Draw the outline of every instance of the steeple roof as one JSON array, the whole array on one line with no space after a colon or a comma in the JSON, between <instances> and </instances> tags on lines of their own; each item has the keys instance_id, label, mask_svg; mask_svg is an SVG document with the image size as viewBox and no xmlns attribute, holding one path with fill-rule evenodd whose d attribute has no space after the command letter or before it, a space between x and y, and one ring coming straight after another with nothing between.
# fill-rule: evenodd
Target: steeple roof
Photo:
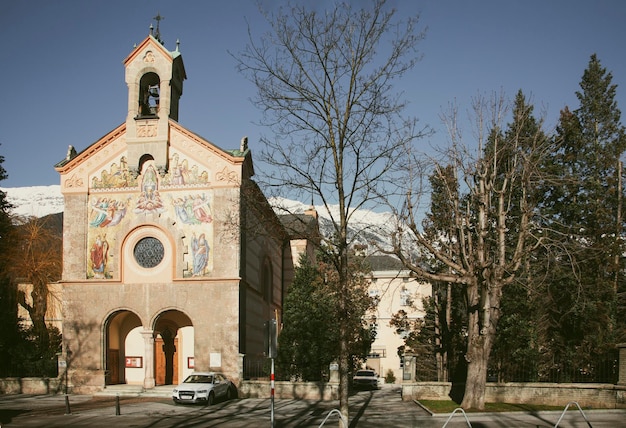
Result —
<instances>
[{"instance_id":1,"label":"steeple roof","mask_svg":"<svg viewBox=\"0 0 626 428\"><path fill-rule=\"evenodd\" d=\"M135 46L133 50L126 58L123 62L124 65L126 65L135 58L135 57L146 45L150 44L152 45L173 61L177 58L181 56L179 49L179 43L177 42L176 46L176 50L172 51L167 50L163 44L156 38L152 35L148 35L140 44Z\"/></svg>"}]
</instances>

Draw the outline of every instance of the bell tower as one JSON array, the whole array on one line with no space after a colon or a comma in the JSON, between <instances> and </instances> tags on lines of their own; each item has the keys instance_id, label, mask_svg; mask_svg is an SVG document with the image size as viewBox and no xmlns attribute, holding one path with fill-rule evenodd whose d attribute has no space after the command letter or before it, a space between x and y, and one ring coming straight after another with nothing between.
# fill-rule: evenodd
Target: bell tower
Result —
<instances>
[{"instance_id":1,"label":"bell tower","mask_svg":"<svg viewBox=\"0 0 626 428\"><path fill-rule=\"evenodd\" d=\"M125 69L125 80L128 87L128 112L126 120L126 139L128 150L128 169L136 174L140 174L142 163L146 160L154 160L161 175L168 170L169 132L169 120L178 121L179 101L183 91L183 83L186 76L178 41L174 51L167 50L160 38L159 24L163 17L156 15L157 29L155 34L151 25L149 36L138 45L123 62Z\"/></svg>"}]
</instances>

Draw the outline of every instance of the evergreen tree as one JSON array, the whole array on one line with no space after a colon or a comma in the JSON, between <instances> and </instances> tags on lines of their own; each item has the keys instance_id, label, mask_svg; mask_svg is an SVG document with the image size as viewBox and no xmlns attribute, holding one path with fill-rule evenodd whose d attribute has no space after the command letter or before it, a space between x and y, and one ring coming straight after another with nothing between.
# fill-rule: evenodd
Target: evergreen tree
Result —
<instances>
[{"instance_id":1,"label":"evergreen tree","mask_svg":"<svg viewBox=\"0 0 626 428\"><path fill-rule=\"evenodd\" d=\"M460 377L465 371L462 355L464 354L467 345L465 337L462 332L467 330L466 304L463 287L453 287L450 282L440 281L432 281L433 293L432 297L424 299L424 307L427 313L425 320L431 320L430 326L435 330L431 340L428 321L425 328L419 328L417 332L410 335L405 341L409 348L413 347L411 340L426 342L430 340L434 341L433 346L437 368L437 381L448 381L459 377L454 373L460 369ZM424 224L424 232L433 242L453 240L455 231L455 211L452 205L453 201L451 194L457 194L459 186L452 167L447 165L429 177L430 187L430 211L426 213ZM444 272L450 268L433 258L430 262L432 270L438 272Z\"/></svg>"},{"instance_id":2,"label":"evergreen tree","mask_svg":"<svg viewBox=\"0 0 626 428\"><path fill-rule=\"evenodd\" d=\"M543 278L542 301L537 305L541 318L540 342L547 351L546 361L561 372L589 365L592 361L613 348L616 342L624 340L623 329L617 321L622 306L618 305L619 292L623 287L623 226L622 211L623 191L621 183L622 167L620 159L626 148L625 130L620 121L621 114L615 101L616 85L612 84L612 75L602 67L596 55L592 55L580 83L581 90L576 93L581 106L573 112L566 108L561 112L555 139L560 148L542 168L553 176L562 177L557 181L545 182L540 189L545 230L550 246L544 248L543 259L545 263L536 265L535 276Z\"/></svg>"},{"instance_id":3,"label":"evergreen tree","mask_svg":"<svg viewBox=\"0 0 626 428\"><path fill-rule=\"evenodd\" d=\"M532 261L528 252L524 257L521 269L515 281L503 289L501 308L502 315L490 363L492 377L496 376L503 381L518 381L529 380L535 371L532 362L536 361L537 349L535 328L537 320L534 309L534 279L530 268ZM517 156L529 156L533 147L540 146L547 147L548 137L543 133L539 122L534 116L534 106L528 103L524 94L520 89L515 98L512 113L512 122L508 124L504 137L506 143L502 147L512 153L504 157L510 162L516 162L517 158L514 152L518 151ZM507 213L512 224L519 224L522 214L521 207L513 203ZM505 250L510 253L514 251L518 234L513 230L507 234L508 243ZM511 201L520 200L523 189L519 187L513 189ZM503 171L509 170L515 166L504 166L504 162L500 165ZM526 373L518 371L519 367L525 367ZM500 179L506 179L505 175L501 173ZM498 141L493 136L489 141Z\"/></svg>"},{"instance_id":4,"label":"evergreen tree","mask_svg":"<svg viewBox=\"0 0 626 428\"><path fill-rule=\"evenodd\" d=\"M514 119L515 130L503 133L501 123L506 105L502 96L490 100L476 99L474 105L477 129L474 134L478 139L471 147L463 144L457 125L457 111L453 110L448 118L452 145L443 152L444 165L451 165L457 183L464 183L447 189L445 194L450 198L452 234L448 239L434 239L415 221L419 214L419 193L412 192L413 186L420 186L416 181L406 192L407 197L399 213L399 222L396 234L392 238L395 253L407 268L423 279L447 282L464 291L467 322L466 326L467 348L464 356L467 363L467 372L461 407L484 409L485 390L488 366L502 312L501 301L504 290L524 275L524 262L536 246L537 233L534 220L536 202L531 191L537 186L537 168L549 142L538 127L535 135L524 135L523 130L532 128L521 122L533 118L526 114ZM432 259L447 267L442 270L434 270L433 265L426 262ZM410 246L416 250L421 257L416 258L406 250ZM443 169L437 163L433 172L440 174Z\"/></svg>"},{"instance_id":5,"label":"evergreen tree","mask_svg":"<svg viewBox=\"0 0 626 428\"><path fill-rule=\"evenodd\" d=\"M322 260L316 266L303 254L296 269L294 280L287 293L283 307L283 327L278 338L277 374L280 378L307 381L320 381L328 378L330 364L337 361L339 354L339 326L337 322L341 308L335 271ZM372 302L367 292L365 275L368 271L361 260L355 256L351 258L351 295L348 300L349 310L342 315L344 326L350 333L351 341L349 352L352 369L356 368L366 357L374 340L375 332L370 326L374 324L366 316L367 311L371 308Z\"/></svg>"}]
</instances>

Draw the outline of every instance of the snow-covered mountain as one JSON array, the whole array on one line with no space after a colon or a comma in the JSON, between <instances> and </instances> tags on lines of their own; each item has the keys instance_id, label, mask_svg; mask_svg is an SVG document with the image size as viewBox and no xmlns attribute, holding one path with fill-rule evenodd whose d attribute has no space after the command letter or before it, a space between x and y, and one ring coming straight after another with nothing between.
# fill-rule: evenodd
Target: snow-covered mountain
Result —
<instances>
[{"instance_id":1,"label":"snow-covered mountain","mask_svg":"<svg viewBox=\"0 0 626 428\"><path fill-rule=\"evenodd\" d=\"M64 211L64 201L58 184L49 186L42 186L7 188L0 188L0 190L7 194L7 200L14 206L12 213L21 216L31 216L40 217ZM359 233L354 242L366 245L372 250L377 246L389 247L389 236L385 231L393 224L391 212L379 213L369 210L361 209L354 212L350 221L353 237L358 229ZM331 206L330 214L323 206L315 206L319 216L320 230L323 236L331 236L333 231L331 215L338 219L338 206ZM310 207L310 205L297 201L282 198L270 200L273 206L283 207L276 210L277 214L283 214L287 212L295 214L302 213Z\"/></svg>"},{"instance_id":2,"label":"snow-covered mountain","mask_svg":"<svg viewBox=\"0 0 626 428\"><path fill-rule=\"evenodd\" d=\"M0 188L0 190L6 193L7 199L14 207L11 212L16 215L28 217L32 216L39 217L43 217L47 215L63 212L64 208L64 201L60 189L60 185L52 185L48 186L19 187L15 188Z\"/></svg>"}]
</instances>

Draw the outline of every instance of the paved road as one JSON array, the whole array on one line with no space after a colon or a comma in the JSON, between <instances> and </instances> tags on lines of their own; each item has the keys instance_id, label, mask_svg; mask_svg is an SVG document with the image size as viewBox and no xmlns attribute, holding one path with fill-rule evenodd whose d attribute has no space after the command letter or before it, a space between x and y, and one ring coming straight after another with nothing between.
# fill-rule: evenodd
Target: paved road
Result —
<instances>
[{"instance_id":1,"label":"paved road","mask_svg":"<svg viewBox=\"0 0 626 428\"><path fill-rule=\"evenodd\" d=\"M245 399L220 402L211 407L199 406L176 406L167 398L120 398L119 415L117 415L116 397L68 396L71 414L67 414L65 396L0 396L0 427L74 427L107 428L224 427L228 428L257 427L270 427L270 399ZM401 400L399 390L386 388L378 391L363 391L351 396L350 403L352 420L350 426L356 428L404 427L439 428L445 426L450 428L469 427L477 428L528 427L554 427L562 412L540 412L536 414L515 413L497 414L468 414L470 426L462 414L432 416L414 403ZM275 428L297 428L319 427L331 410L338 407L338 402L317 402L298 400L275 400ZM626 411L622 410L607 411L587 411L585 415L589 424L579 412L569 412L557 426L564 428L598 428L626 426ZM323 427L338 427L338 417L332 413Z\"/></svg>"}]
</instances>

